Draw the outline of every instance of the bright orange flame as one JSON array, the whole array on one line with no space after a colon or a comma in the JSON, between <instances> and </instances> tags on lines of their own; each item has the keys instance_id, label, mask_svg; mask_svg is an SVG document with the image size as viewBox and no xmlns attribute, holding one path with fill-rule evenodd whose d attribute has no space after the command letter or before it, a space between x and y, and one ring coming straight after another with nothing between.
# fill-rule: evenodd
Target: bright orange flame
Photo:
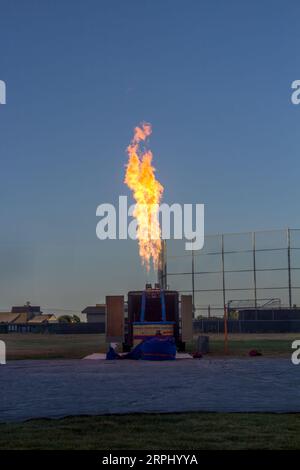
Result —
<instances>
[{"instance_id":1,"label":"bright orange flame","mask_svg":"<svg viewBox=\"0 0 300 470\"><path fill-rule=\"evenodd\" d=\"M152 151L141 149L141 143L146 141L152 131L151 125L147 123L142 123L140 127L136 127L134 131L134 136L130 144L127 149L129 160L126 169L125 182L129 188L133 191L133 196L136 202L135 209L133 215L137 221L137 236L139 243L139 253L145 266L149 271L151 258L155 269L159 268L161 245L161 234L158 216L158 210L164 187L156 180L155 173L155 169L152 165Z\"/></svg>"}]
</instances>

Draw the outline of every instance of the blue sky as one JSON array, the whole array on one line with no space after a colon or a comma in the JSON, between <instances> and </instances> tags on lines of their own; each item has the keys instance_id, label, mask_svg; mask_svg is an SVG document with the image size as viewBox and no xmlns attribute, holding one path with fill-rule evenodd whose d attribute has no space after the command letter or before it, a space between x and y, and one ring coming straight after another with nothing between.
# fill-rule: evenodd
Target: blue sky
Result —
<instances>
[{"instance_id":1,"label":"blue sky","mask_svg":"<svg viewBox=\"0 0 300 470\"><path fill-rule=\"evenodd\" d=\"M158 176L165 188L164 202L204 202L206 209L206 232L239 231L299 226L298 204L300 192L299 178L300 106L291 105L291 81L300 79L299 38L299 1L271 1L151 0L24 1L0 0L0 78L7 83L7 104L0 107L0 146L1 168L0 204L1 221L0 246L1 277L0 281L1 309L28 300L50 307L78 308L104 299L105 294L116 293L142 286L146 277L139 261L136 243L132 241L100 242L95 235L97 205L103 202L115 202L120 194L130 194L123 182L126 148L135 125L144 120L152 123L151 147Z\"/></svg>"}]
</instances>

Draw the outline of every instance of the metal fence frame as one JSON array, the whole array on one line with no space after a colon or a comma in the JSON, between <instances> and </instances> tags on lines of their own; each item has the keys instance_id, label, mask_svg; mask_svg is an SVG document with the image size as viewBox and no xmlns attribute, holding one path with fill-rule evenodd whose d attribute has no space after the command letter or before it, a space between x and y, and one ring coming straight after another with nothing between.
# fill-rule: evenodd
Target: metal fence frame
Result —
<instances>
[{"instance_id":1,"label":"metal fence frame","mask_svg":"<svg viewBox=\"0 0 300 470\"><path fill-rule=\"evenodd\" d=\"M258 290L260 291L281 290L286 289L288 293L288 307L293 308L293 290L300 289L300 286L292 285L292 271L296 270L300 270L300 267L296 267L291 265L292 254L294 250L300 250L300 246L298 247L291 246L291 231L300 232L300 229L294 229L288 228L283 230L256 231L248 232L215 234L208 236L221 237L221 250L208 252L204 253L192 251L190 256L191 260L191 270L183 272L172 272L168 270L168 256L166 242L165 240L163 244L162 257L162 268L159 274L159 281L164 288L167 288L169 279L175 276L182 276L187 275L191 276L191 284L190 289L180 291L181 293L192 293L194 313L198 310L195 305L195 293L206 292L217 292L222 293L223 304L216 307L215 310L220 309L223 313L231 300L227 293L238 291L249 291L253 294L254 300L253 308L259 308ZM260 252L273 252L286 250L286 267L264 268L257 268L257 254ZM270 272L272 271L283 271L287 272L288 278L288 285L279 287L264 287L258 286L257 279L257 273L262 272ZM256 243L257 234L262 233L267 233L269 232L285 232L286 242L286 246L279 248L257 248ZM248 253L252 254L252 266L248 269L226 269L225 255L230 254L236 254L239 253ZM243 250L225 250L224 245L224 237L232 235L247 235L251 234L252 242L252 248ZM253 287L231 288L226 287L226 275L229 273L241 273L246 272L252 273ZM221 270L205 271L195 271L195 256L208 256L221 256ZM210 289L196 288L195 283L195 275L208 275L210 274L220 274L222 277L222 287L219 289Z\"/></svg>"}]
</instances>

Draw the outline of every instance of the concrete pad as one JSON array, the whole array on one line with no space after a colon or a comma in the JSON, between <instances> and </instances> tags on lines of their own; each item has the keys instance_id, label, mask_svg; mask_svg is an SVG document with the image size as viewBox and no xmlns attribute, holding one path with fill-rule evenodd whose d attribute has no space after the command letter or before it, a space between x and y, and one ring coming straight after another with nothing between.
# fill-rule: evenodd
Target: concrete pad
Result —
<instances>
[{"instance_id":1,"label":"concrete pad","mask_svg":"<svg viewBox=\"0 0 300 470\"><path fill-rule=\"evenodd\" d=\"M94 353L92 354L87 356L82 359L84 360L106 360L106 354L104 353Z\"/></svg>"},{"instance_id":2,"label":"concrete pad","mask_svg":"<svg viewBox=\"0 0 300 470\"><path fill-rule=\"evenodd\" d=\"M193 357L188 353L181 352L183 353L177 352L176 355L176 359L193 359Z\"/></svg>"},{"instance_id":3,"label":"concrete pad","mask_svg":"<svg viewBox=\"0 0 300 470\"><path fill-rule=\"evenodd\" d=\"M84 360L106 360L106 354L104 353L94 353L92 354L87 356L82 359ZM176 355L176 359L193 359L193 358L190 354L186 353L178 353L177 351ZM127 353L122 353L120 354L121 356L125 354Z\"/></svg>"},{"instance_id":4,"label":"concrete pad","mask_svg":"<svg viewBox=\"0 0 300 470\"><path fill-rule=\"evenodd\" d=\"M41 360L11 361L0 367L1 394L0 399L0 422L19 421L32 418L47 417L57 418L69 415L89 415L123 413L156 412L214 411L219 412L300 412L300 366L293 365L289 359L263 358L265 357L237 359L233 358L213 359L206 357L200 360L183 360L158 362L142 361L66 360Z\"/></svg>"}]
</instances>

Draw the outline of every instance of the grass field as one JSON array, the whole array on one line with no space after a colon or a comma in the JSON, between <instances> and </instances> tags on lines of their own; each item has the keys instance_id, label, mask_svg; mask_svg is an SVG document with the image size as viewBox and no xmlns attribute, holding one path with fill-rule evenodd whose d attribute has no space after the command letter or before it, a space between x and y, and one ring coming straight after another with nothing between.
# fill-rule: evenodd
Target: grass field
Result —
<instances>
[{"instance_id":1,"label":"grass field","mask_svg":"<svg viewBox=\"0 0 300 470\"><path fill-rule=\"evenodd\" d=\"M260 414L187 413L183 414L145 415L102 416L94 417L71 417L58 420L38 420L30 421L20 424L0 424L0 449L39 449L54 450L58 449L91 450L138 450L190 450L213 449L300 449L300 415L294 414Z\"/></svg>"},{"instance_id":2,"label":"grass field","mask_svg":"<svg viewBox=\"0 0 300 470\"><path fill-rule=\"evenodd\" d=\"M104 335L94 334L58 335L50 334L9 333L0 335L0 339L6 342L8 360L19 359L44 359L55 358L74 359L81 358L95 352L105 352L106 348ZM232 334L229 338L229 354L237 356L246 356L251 348L259 349L265 356L288 357L291 353L291 344L294 339L300 339L300 334ZM210 334L210 347L212 356L220 356L224 355L224 344L222 335ZM187 349L191 352L196 349L196 338L193 342L187 345Z\"/></svg>"}]
</instances>

